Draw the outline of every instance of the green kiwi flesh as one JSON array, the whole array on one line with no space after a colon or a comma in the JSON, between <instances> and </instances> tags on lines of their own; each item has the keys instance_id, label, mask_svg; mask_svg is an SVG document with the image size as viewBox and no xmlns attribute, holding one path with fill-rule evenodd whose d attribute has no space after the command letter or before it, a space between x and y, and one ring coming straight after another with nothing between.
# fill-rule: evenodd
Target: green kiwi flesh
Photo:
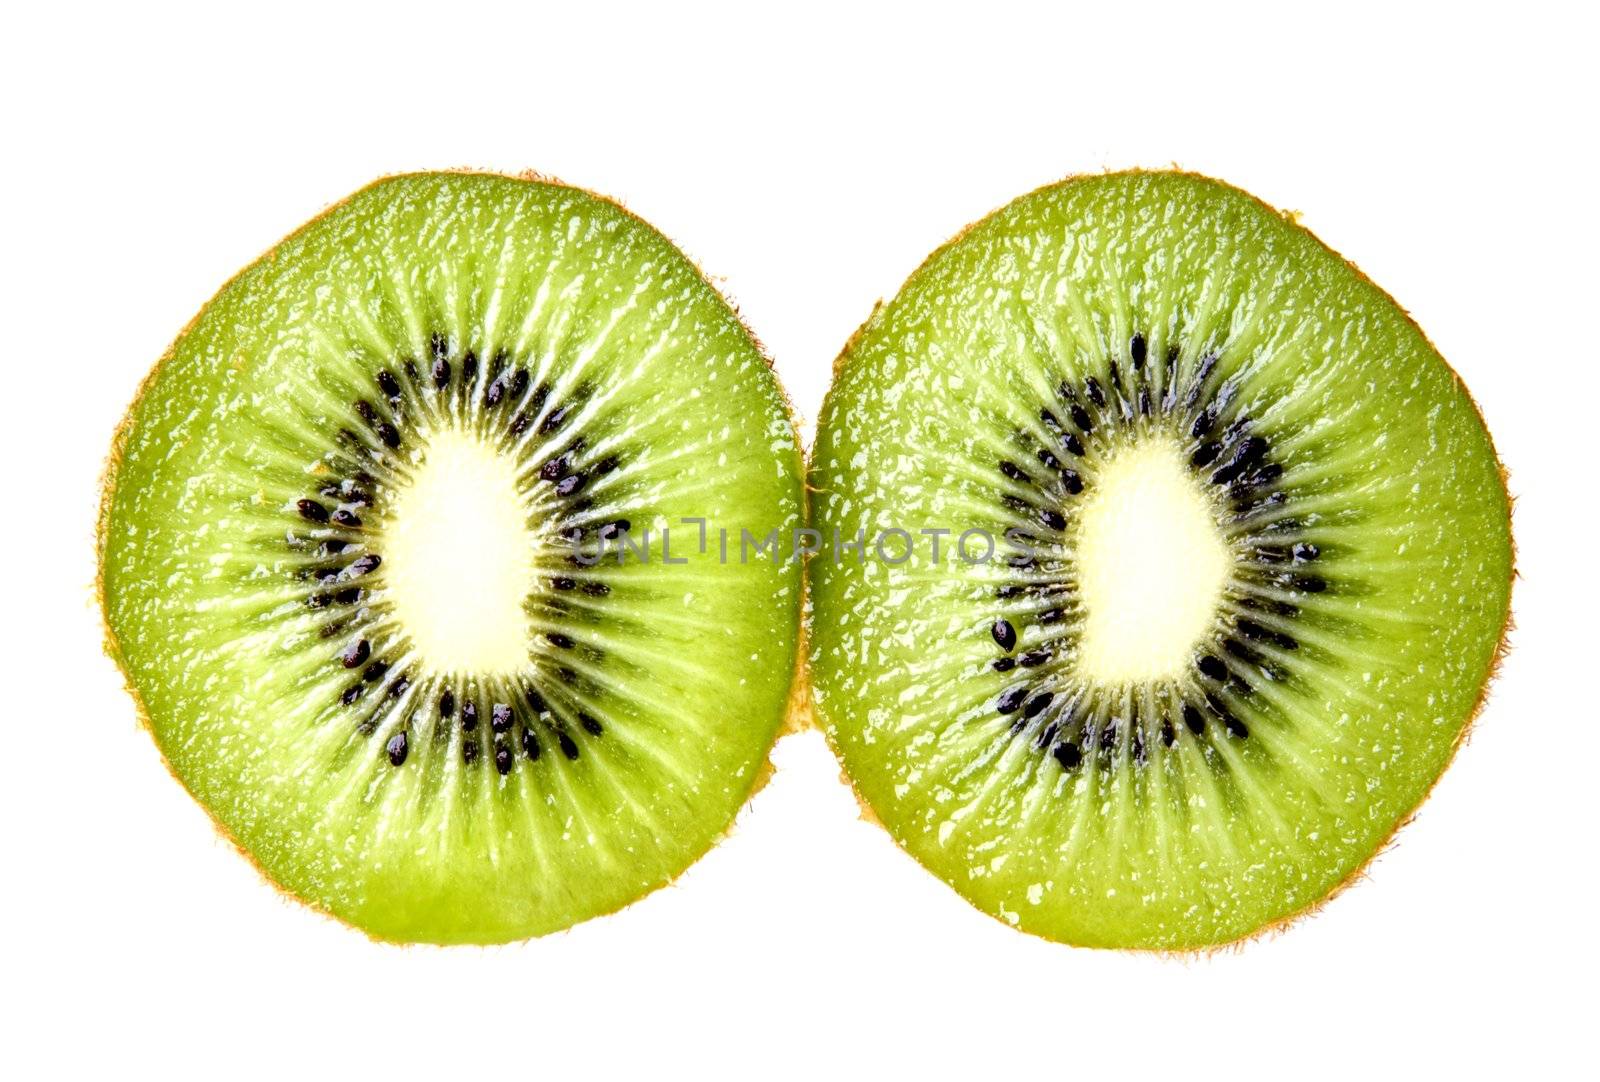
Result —
<instances>
[{"instance_id":1,"label":"green kiwi flesh","mask_svg":"<svg viewBox=\"0 0 1600 1082\"><path fill-rule=\"evenodd\" d=\"M1224 184L1185 174L1139 172L1073 179L1019 198L936 252L847 345L821 416L809 477L821 553L812 559L809 646L816 712L860 796L905 849L979 908L1033 934L1080 945L1179 950L1231 943L1314 907L1351 879L1415 809L1448 763L1481 701L1507 626L1512 560L1507 492L1487 431L1455 375L1393 300L1289 218Z\"/></svg>"},{"instance_id":2,"label":"green kiwi flesh","mask_svg":"<svg viewBox=\"0 0 1600 1082\"><path fill-rule=\"evenodd\" d=\"M561 184L477 174L418 174L377 182L304 227L228 284L179 338L144 387L116 439L101 519L101 587L111 645L169 766L234 841L283 889L377 937L406 941L499 942L551 931L621 906L681 873L727 829L757 781L785 713L796 662L801 580L795 561L723 559L683 517L761 535L802 523L802 462L785 400L760 350L729 307L663 236L612 203Z\"/></svg>"}]
</instances>

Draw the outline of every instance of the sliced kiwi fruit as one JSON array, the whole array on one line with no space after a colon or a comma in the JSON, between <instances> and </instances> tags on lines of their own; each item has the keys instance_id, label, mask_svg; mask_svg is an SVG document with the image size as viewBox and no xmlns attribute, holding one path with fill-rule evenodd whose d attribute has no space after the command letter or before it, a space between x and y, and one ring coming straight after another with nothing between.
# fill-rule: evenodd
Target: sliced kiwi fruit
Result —
<instances>
[{"instance_id":1,"label":"sliced kiwi fruit","mask_svg":"<svg viewBox=\"0 0 1600 1082\"><path fill-rule=\"evenodd\" d=\"M1189 174L1140 172L1073 179L1020 198L938 250L847 344L822 414L809 477L820 553L812 559L810 650L816 711L860 796L904 848L982 910L1033 933L1074 944L1177 950L1221 945L1284 923L1347 884L1418 805L1450 760L1481 701L1507 627L1512 560L1507 493L1492 443L1466 390L1393 300L1294 222L1234 188Z\"/></svg>"},{"instance_id":2,"label":"sliced kiwi fruit","mask_svg":"<svg viewBox=\"0 0 1600 1082\"><path fill-rule=\"evenodd\" d=\"M797 663L801 569L793 560L724 558L702 530L790 531L803 521L802 461L785 399L755 340L694 266L660 234L613 203L562 184L480 174L417 174L377 182L293 234L222 289L156 366L116 437L101 516L101 593L113 652L169 765L235 843L281 888L377 937L408 941L497 942L548 932L621 906L675 877L724 832L758 780L785 712Z\"/></svg>"}]
</instances>

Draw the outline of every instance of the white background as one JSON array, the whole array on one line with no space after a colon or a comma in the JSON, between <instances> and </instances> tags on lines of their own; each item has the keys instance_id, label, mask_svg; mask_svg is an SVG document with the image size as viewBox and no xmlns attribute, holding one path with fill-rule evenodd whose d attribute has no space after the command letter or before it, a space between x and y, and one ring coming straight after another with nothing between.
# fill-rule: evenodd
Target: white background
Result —
<instances>
[{"instance_id":1,"label":"white background","mask_svg":"<svg viewBox=\"0 0 1600 1082\"><path fill-rule=\"evenodd\" d=\"M1484 17L1459 4L1408 14L1399 3L1150 8L869 12L864 4L675 13L388 5L356 16L274 3L177 12L14 5L3 29L3 364L6 600L0 1073L13 1078L135 1067L175 1076L410 1077L468 1071L549 1078L628 1075L1032 1078L1115 1071L1138 1077L1339 1077L1517 1069L1594 1077L1594 774L1600 718L1593 691L1594 525L1597 325L1594 10L1517 3ZM1218 956L1187 961L1069 949L1022 936L972 910L861 819L817 733L782 741L774 780L742 815L734 835L675 884L622 913L540 941L491 950L384 947L280 897L214 834L205 815L167 775L100 647L91 587L96 483L113 427L150 363L225 278L327 204L385 172L453 166L541 170L618 197L677 241L736 297L803 414L814 419L838 348L871 308L951 232L1019 193L1071 172L1172 163L1222 177L1288 209L1409 307L1476 395L1512 475L1520 556L1514 648L1473 737L1416 821L1357 887L1287 934Z\"/></svg>"}]
</instances>

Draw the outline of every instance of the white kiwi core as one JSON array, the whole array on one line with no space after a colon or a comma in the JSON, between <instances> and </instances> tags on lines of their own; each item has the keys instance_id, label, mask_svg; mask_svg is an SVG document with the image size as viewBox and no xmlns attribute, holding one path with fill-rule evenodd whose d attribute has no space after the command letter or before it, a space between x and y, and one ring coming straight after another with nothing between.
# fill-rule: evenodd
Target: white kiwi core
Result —
<instances>
[{"instance_id":1,"label":"white kiwi core","mask_svg":"<svg viewBox=\"0 0 1600 1082\"><path fill-rule=\"evenodd\" d=\"M1118 452L1103 469L1081 514L1076 556L1086 620L1078 666L1085 676L1106 683L1161 680L1178 676L1193 665L1193 649L1214 623L1231 564L1231 552L1217 525L1211 505L1177 448L1164 438L1149 437Z\"/></svg>"},{"instance_id":2,"label":"white kiwi core","mask_svg":"<svg viewBox=\"0 0 1600 1082\"><path fill-rule=\"evenodd\" d=\"M526 668L530 647L530 626L525 604L535 583L534 562L536 539L519 494L515 464L477 436L445 431L430 438L424 458L394 502L394 510L385 523L384 572L393 613L414 644L423 662L434 671L490 675L515 673Z\"/></svg>"}]
</instances>

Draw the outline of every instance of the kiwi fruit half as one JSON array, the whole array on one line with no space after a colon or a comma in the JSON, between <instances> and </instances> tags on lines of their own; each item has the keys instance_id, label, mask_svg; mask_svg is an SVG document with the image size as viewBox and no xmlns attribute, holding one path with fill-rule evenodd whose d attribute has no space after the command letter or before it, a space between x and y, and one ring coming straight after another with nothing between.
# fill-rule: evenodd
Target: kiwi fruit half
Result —
<instances>
[{"instance_id":1,"label":"kiwi fruit half","mask_svg":"<svg viewBox=\"0 0 1600 1082\"><path fill-rule=\"evenodd\" d=\"M1482 698L1507 626L1512 562L1507 491L1492 443L1468 394L1423 335L1390 298L1291 219L1230 186L1189 174L1136 172L1073 179L1019 198L938 250L847 344L820 419L810 474L818 553L812 560L811 662L816 711L860 796L904 848L982 910L1033 933L1074 944L1173 950L1205 948L1246 937L1315 906L1352 878L1418 805L1450 760Z\"/></svg>"},{"instance_id":2,"label":"kiwi fruit half","mask_svg":"<svg viewBox=\"0 0 1600 1082\"><path fill-rule=\"evenodd\" d=\"M302 228L233 280L208 304L150 376L116 437L101 516L101 588L112 648L167 762L228 835L283 889L377 937L408 941L497 942L548 932L621 906L679 874L724 832L758 780L786 710L797 661L802 569L793 559L723 557L712 531L792 530L803 522L803 464L786 401L756 341L693 265L658 232L609 201L557 183L480 174L413 174L375 183Z\"/></svg>"}]
</instances>

